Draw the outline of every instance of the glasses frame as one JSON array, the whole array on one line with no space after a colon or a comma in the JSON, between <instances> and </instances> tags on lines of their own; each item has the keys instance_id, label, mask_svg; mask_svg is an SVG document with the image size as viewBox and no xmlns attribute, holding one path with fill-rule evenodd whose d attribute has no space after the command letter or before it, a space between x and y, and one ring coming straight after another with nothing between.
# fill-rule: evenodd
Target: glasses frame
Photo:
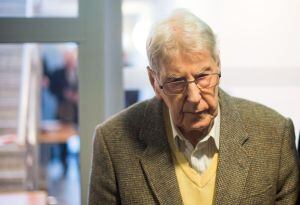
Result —
<instances>
[{"instance_id":1,"label":"glasses frame","mask_svg":"<svg viewBox=\"0 0 300 205\"><path fill-rule=\"evenodd\" d=\"M206 87L207 88L201 88L197 83L197 79L192 80L188 80L184 79L185 83L185 86L183 90L179 93L170 93L166 92L166 90L164 88L165 85L169 83L173 83L171 82L166 82L162 84L159 81L156 75L155 76L159 86L159 88L163 90L164 94L169 95L179 95L183 93L185 93L187 88L190 83L195 83L195 84L199 89L200 90L207 89L215 86L218 85L219 81L219 80L221 77L221 73L217 72L218 73L205 73L208 75L216 75L220 78L218 78L218 82L215 85Z\"/></svg>"}]
</instances>

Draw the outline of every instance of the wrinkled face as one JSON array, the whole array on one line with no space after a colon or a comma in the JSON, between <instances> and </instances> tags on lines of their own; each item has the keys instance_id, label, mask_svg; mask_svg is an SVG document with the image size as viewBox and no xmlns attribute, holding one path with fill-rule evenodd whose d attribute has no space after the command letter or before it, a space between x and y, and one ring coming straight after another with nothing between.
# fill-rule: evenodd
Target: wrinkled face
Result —
<instances>
[{"instance_id":1,"label":"wrinkled face","mask_svg":"<svg viewBox=\"0 0 300 205\"><path fill-rule=\"evenodd\" d=\"M159 75L157 75L153 72L149 72L149 77L157 97L163 100L171 112L171 116L174 123L181 131L186 136L191 136L207 134L213 123L214 118L217 116L218 109L218 83L216 86L200 90L195 83L189 83L184 93L175 95L166 95L159 86L166 82L175 81L183 78L189 81L194 80L201 73L205 72L212 73L216 73L220 72L218 63L211 56L209 52L204 51L204 52L199 53L196 60L191 61L179 56L172 61L170 65L160 66Z\"/></svg>"}]
</instances>

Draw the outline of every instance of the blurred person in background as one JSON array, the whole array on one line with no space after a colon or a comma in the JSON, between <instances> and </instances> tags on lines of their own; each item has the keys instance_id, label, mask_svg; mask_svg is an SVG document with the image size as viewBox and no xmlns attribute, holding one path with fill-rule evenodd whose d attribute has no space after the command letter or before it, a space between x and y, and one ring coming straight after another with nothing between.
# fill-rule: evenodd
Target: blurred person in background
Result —
<instances>
[{"instance_id":1,"label":"blurred person in background","mask_svg":"<svg viewBox=\"0 0 300 205\"><path fill-rule=\"evenodd\" d=\"M169 17L157 23L150 32L147 43L147 51L149 63L148 70L149 79L156 94L155 98L133 105L100 125L96 129L94 139L92 168L90 177L89 194L89 204L131 204L177 204L193 205L200 204L208 205L213 204L231 205L240 204L279 204L292 205L296 203L299 187L299 171L293 122L275 111L260 104L231 96L220 88L221 66L215 35L209 26L194 15L185 10L176 10Z\"/></svg>"},{"instance_id":2,"label":"blurred person in background","mask_svg":"<svg viewBox=\"0 0 300 205\"><path fill-rule=\"evenodd\" d=\"M54 71L50 77L50 90L57 100L57 107L56 118L63 123L72 123L77 130L78 123L78 102L79 98L78 91L78 83L77 70L78 66L77 59L77 49L73 48L68 48L64 53L64 66ZM68 166L67 159L68 152L67 147L67 142L59 144L60 152L60 158L63 165L64 171L64 175L66 175Z\"/></svg>"}]
</instances>

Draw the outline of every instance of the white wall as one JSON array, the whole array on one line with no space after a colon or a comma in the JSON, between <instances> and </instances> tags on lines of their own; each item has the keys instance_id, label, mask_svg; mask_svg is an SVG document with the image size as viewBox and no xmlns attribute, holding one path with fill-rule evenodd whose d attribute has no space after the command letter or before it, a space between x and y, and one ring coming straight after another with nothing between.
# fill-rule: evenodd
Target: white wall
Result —
<instances>
[{"instance_id":1,"label":"white wall","mask_svg":"<svg viewBox=\"0 0 300 205\"><path fill-rule=\"evenodd\" d=\"M300 5L300 1L296 0L266 0L262 1L258 0L253 0L241 1L235 0L233 1L220 1L220 17L218 27L223 65L226 67L263 67L263 69L282 69L300 67L299 53L300 45L299 35L300 37L300 17L299 13Z\"/></svg>"}]
</instances>

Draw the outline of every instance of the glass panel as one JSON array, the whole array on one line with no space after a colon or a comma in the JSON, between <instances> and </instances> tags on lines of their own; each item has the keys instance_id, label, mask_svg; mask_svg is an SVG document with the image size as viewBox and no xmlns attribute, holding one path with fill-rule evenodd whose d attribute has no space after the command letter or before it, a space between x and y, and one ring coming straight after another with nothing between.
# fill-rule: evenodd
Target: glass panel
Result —
<instances>
[{"instance_id":1,"label":"glass panel","mask_svg":"<svg viewBox=\"0 0 300 205\"><path fill-rule=\"evenodd\" d=\"M0 49L0 133L0 192L11 191L33 190L38 180L29 179L29 175L37 173L35 168L37 163L36 152L31 149L35 145L34 139L36 135L33 124L28 121L32 122L36 120L36 110L29 106L29 100L32 96L32 106L35 102L37 90L30 95L29 94L30 89L37 86L34 86L38 79L37 79L34 71L30 76L28 71L34 70L38 67L30 57L33 52L32 48L25 44L1 44ZM25 79L28 80L26 84L24 87L22 82L26 82ZM22 122L22 126L20 126L20 122Z\"/></svg>"},{"instance_id":2,"label":"glass panel","mask_svg":"<svg viewBox=\"0 0 300 205\"><path fill-rule=\"evenodd\" d=\"M23 45L14 45L9 44L5 45L0 45L0 74L1 72L0 79L0 136L7 135L12 135L17 133L18 108L19 96L20 91L19 90L21 78L21 70Z\"/></svg>"},{"instance_id":3,"label":"glass panel","mask_svg":"<svg viewBox=\"0 0 300 205\"><path fill-rule=\"evenodd\" d=\"M41 156L47 163L42 159L43 166L47 174L47 184L49 195L55 197L57 204L65 204L76 205L80 204L79 149L80 145L78 133L78 99L79 101L77 72L78 66L77 49L77 45L72 43L64 43L62 44L46 44L40 45L40 49L43 71L42 86L43 84L42 94L41 119L42 117L41 130Z\"/></svg>"},{"instance_id":4,"label":"glass panel","mask_svg":"<svg viewBox=\"0 0 300 205\"><path fill-rule=\"evenodd\" d=\"M80 141L78 134L78 84L77 71L78 67L77 48L76 43L42 44L32 44L0 44L0 182L0 194L8 190L12 192L36 190L43 190L41 194L37 193L48 200L49 204L61 204L80 205L80 183L79 160Z\"/></svg>"},{"instance_id":5,"label":"glass panel","mask_svg":"<svg viewBox=\"0 0 300 205\"><path fill-rule=\"evenodd\" d=\"M0 17L78 17L78 0L0 0Z\"/></svg>"},{"instance_id":6,"label":"glass panel","mask_svg":"<svg viewBox=\"0 0 300 205\"><path fill-rule=\"evenodd\" d=\"M126 107L136 102L153 96L153 92L150 83L148 82L148 78L146 70L147 60L146 52L145 47L146 38L150 28L150 25L153 21L151 10L153 3L148 1L132 1L124 0L122 5L123 19L123 32L122 36L123 48L124 81L125 95L125 103Z\"/></svg>"}]
</instances>

